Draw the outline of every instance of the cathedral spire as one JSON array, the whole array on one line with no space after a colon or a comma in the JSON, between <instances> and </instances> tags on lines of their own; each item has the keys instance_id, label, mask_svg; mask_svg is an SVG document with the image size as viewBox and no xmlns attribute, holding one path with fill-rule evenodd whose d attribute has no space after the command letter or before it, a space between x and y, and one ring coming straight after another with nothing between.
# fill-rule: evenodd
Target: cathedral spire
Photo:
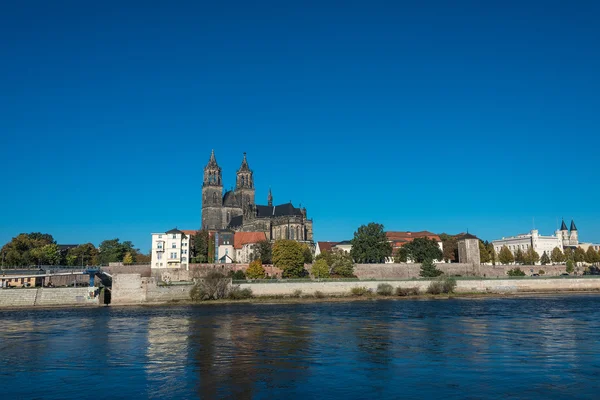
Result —
<instances>
[{"instance_id":1,"label":"cathedral spire","mask_svg":"<svg viewBox=\"0 0 600 400\"><path fill-rule=\"evenodd\" d=\"M273 203L273 198L271 188L269 188L268 199L268 206L272 207Z\"/></svg>"},{"instance_id":2,"label":"cathedral spire","mask_svg":"<svg viewBox=\"0 0 600 400\"><path fill-rule=\"evenodd\" d=\"M563 231L567 231L567 227L564 221L564 220L563 218L560 230Z\"/></svg>"},{"instance_id":3,"label":"cathedral spire","mask_svg":"<svg viewBox=\"0 0 600 400\"><path fill-rule=\"evenodd\" d=\"M572 220L570 226L570 231L577 231L577 229L573 219Z\"/></svg>"},{"instance_id":4,"label":"cathedral spire","mask_svg":"<svg viewBox=\"0 0 600 400\"><path fill-rule=\"evenodd\" d=\"M250 170L250 168L249 168L246 156L246 152L244 152L243 155L243 159L239 171L238 169L238 173L241 172L249 172Z\"/></svg>"},{"instance_id":5,"label":"cathedral spire","mask_svg":"<svg viewBox=\"0 0 600 400\"><path fill-rule=\"evenodd\" d=\"M213 149L208 163L204 169L204 181L203 186L222 186L221 169L217 163L214 151Z\"/></svg>"},{"instance_id":6,"label":"cathedral spire","mask_svg":"<svg viewBox=\"0 0 600 400\"><path fill-rule=\"evenodd\" d=\"M206 167L207 168L218 168L218 164L216 160L214 149L211 151L211 155L208 163Z\"/></svg>"}]
</instances>

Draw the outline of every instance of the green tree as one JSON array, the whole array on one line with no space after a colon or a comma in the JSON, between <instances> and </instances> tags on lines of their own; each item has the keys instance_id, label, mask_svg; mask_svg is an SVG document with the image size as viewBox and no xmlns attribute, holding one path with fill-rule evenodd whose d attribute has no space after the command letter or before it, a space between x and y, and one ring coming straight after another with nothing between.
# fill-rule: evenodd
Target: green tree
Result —
<instances>
[{"instance_id":1,"label":"green tree","mask_svg":"<svg viewBox=\"0 0 600 400\"><path fill-rule=\"evenodd\" d=\"M78 246L74 248L69 249L66 257L67 265L71 266L86 265L97 265L97 259L98 251L92 243L87 243Z\"/></svg>"},{"instance_id":2,"label":"green tree","mask_svg":"<svg viewBox=\"0 0 600 400\"><path fill-rule=\"evenodd\" d=\"M576 262L584 262L585 260L586 253L585 252L581 247L577 247L574 252L573 255L573 260Z\"/></svg>"},{"instance_id":3,"label":"green tree","mask_svg":"<svg viewBox=\"0 0 600 400\"><path fill-rule=\"evenodd\" d=\"M435 277L439 276L443 273L441 270L437 269L435 265L431 259L426 259L428 260L423 261L420 269L420 276L425 277Z\"/></svg>"},{"instance_id":4,"label":"green tree","mask_svg":"<svg viewBox=\"0 0 600 400\"><path fill-rule=\"evenodd\" d=\"M260 259L257 259L252 262L251 262L246 271L246 275L248 279L263 279L265 276L265 270Z\"/></svg>"},{"instance_id":5,"label":"green tree","mask_svg":"<svg viewBox=\"0 0 600 400\"><path fill-rule=\"evenodd\" d=\"M337 277L354 277L354 270L353 272L354 265L353 260L350 254L342 250L334 250L332 254L332 264L330 267L330 275Z\"/></svg>"},{"instance_id":6,"label":"green tree","mask_svg":"<svg viewBox=\"0 0 600 400\"><path fill-rule=\"evenodd\" d=\"M304 263L307 264L312 264L313 260L313 256L312 251L309 246L305 243L302 243L301 245L302 247L304 259Z\"/></svg>"},{"instance_id":7,"label":"green tree","mask_svg":"<svg viewBox=\"0 0 600 400\"><path fill-rule=\"evenodd\" d=\"M275 266L283 271L282 276L285 278L298 278L306 276L307 272L304 268L304 256L301 244L293 240L278 240L274 243L272 252L273 254L273 262Z\"/></svg>"},{"instance_id":8,"label":"green tree","mask_svg":"<svg viewBox=\"0 0 600 400\"><path fill-rule=\"evenodd\" d=\"M562 251L559 247L555 247L552 251L551 255L551 259L553 263L561 263L565 261L565 257Z\"/></svg>"},{"instance_id":9,"label":"green tree","mask_svg":"<svg viewBox=\"0 0 600 400\"><path fill-rule=\"evenodd\" d=\"M596 252L592 246L589 246L587 251L586 252L585 257L585 261L588 263L593 264L600 261L600 257L598 253L599 252Z\"/></svg>"},{"instance_id":10,"label":"green tree","mask_svg":"<svg viewBox=\"0 0 600 400\"><path fill-rule=\"evenodd\" d=\"M564 261L573 260L574 258L574 252L572 248L571 247L568 247L564 248Z\"/></svg>"},{"instance_id":11,"label":"green tree","mask_svg":"<svg viewBox=\"0 0 600 400\"><path fill-rule=\"evenodd\" d=\"M550 263L550 258L547 254L546 251L544 251L540 259L542 265L546 265Z\"/></svg>"},{"instance_id":12,"label":"green tree","mask_svg":"<svg viewBox=\"0 0 600 400\"><path fill-rule=\"evenodd\" d=\"M444 233L439 235L442 241L443 253L443 259L447 262L458 262L458 247L457 240L456 236L451 235Z\"/></svg>"},{"instance_id":13,"label":"green tree","mask_svg":"<svg viewBox=\"0 0 600 400\"><path fill-rule=\"evenodd\" d=\"M358 263L381 263L385 262L386 258L391 256L392 252L392 246L388 241L382 224L372 223L366 224L359 227L351 241L352 247L350 254L353 260Z\"/></svg>"},{"instance_id":14,"label":"green tree","mask_svg":"<svg viewBox=\"0 0 600 400\"><path fill-rule=\"evenodd\" d=\"M98 249L98 259L99 263L104 265L113 262L122 262L126 254L129 252L132 256L138 252L138 250L134 248L132 242L128 241L120 242L118 238L114 239L106 240L101 243ZM135 259L132 260L135 262Z\"/></svg>"},{"instance_id":15,"label":"green tree","mask_svg":"<svg viewBox=\"0 0 600 400\"><path fill-rule=\"evenodd\" d=\"M499 262L505 265L511 264L515 261L514 257L512 253L508 248L507 246L503 246L500 251L498 255Z\"/></svg>"},{"instance_id":16,"label":"green tree","mask_svg":"<svg viewBox=\"0 0 600 400\"><path fill-rule=\"evenodd\" d=\"M489 252L489 247L488 249L487 243L485 243L481 240L479 240L480 259L481 263L488 263L492 261L492 257Z\"/></svg>"},{"instance_id":17,"label":"green tree","mask_svg":"<svg viewBox=\"0 0 600 400\"><path fill-rule=\"evenodd\" d=\"M493 245L493 243L489 243L488 246L488 252L490 256L492 264L493 265L495 266L496 264L497 259L497 255Z\"/></svg>"},{"instance_id":18,"label":"green tree","mask_svg":"<svg viewBox=\"0 0 600 400\"><path fill-rule=\"evenodd\" d=\"M574 264L573 260L569 259L568 259L566 263L566 272L570 274L574 272Z\"/></svg>"},{"instance_id":19,"label":"green tree","mask_svg":"<svg viewBox=\"0 0 600 400\"><path fill-rule=\"evenodd\" d=\"M195 261L199 263L208 263L209 244L210 238L209 233L206 229L202 229L195 234L193 238L193 248Z\"/></svg>"},{"instance_id":20,"label":"green tree","mask_svg":"<svg viewBox=\"0 0 600 400\"><path fill-rule=\"evenodd\" d=\"M18 266L26 266L38 264L45 259L49 248L46 251L38 250L47 245L57 244L50 234L43 234L39 232L32 233L22 233L15 237L8 243L4 245L0 251L0 254L4 254L5 261L5 265ZM46 261L42 264L47 264L50 262ZM50 258L53 258L50 253Z\"/></svg>"},{"instance_id":21,"label":"green tree","mask_svg":"<svg viewBox=\"0 0 600 400\"><path fill-rule=\"evenodd\" d=\"M272 247L271 242L267 240L262 241L258 242L253 245L253 249L254 257L261 260L263 264L273 264L272 257Z\"/></svg>"},{"instance_id":22,"label":"green tree","mask_svg":"<svg viewBox=\"0 0 600 400\"><path fill-rule=\"evenodd\" d=\"M417 238L401 247L406 248L408 258L414 262L422 263L426 260L443 260L443 254L436 240L425 237L420 238Z\"/></svg>"},{"instance_id":23,"label":"green tree","mask_svg":"<svg viewBox=\"0 0 600 400\"><path fill-rule=\"evenodd\" d=\"M540 260L540 256L539 255L533 248L534 247L529 247L527 251L523 254L523 262L528 265L534 265Z\"/></svg>"},{"instance_id":24,"label":"green tree","mask_svg":"<svg viewBox=\"0 0 600 400\"><path fill-rule=\"evenodd\" d=\"M519 248L515 251L514 258L515 263L519 264L523 264L524 262L524 255L523 251Z\"/></svg>"},{"instance_id":25,"label":"green tree","mask_svg":"<svg viewBox=\"0 0 600 400\"><path fill-rule=\"evenodd\" d=\"M507 275L513 277L518 277L527 275L519 268L517 267L508 271L507 270Z\"/></svg>"},{"instance_id":26,"label":"green tree","mask_svg":"<svg viewBox=\"0 0 600 400\"><path fill-rule=\"evenodd\" d=\"M394 255L394 262L397 263L405 263L408 261L409 253L408 255L408 250L403 246L397 249Z\"/></svg>"},{"instance_id":27,"label":"green tree","mask_svg":"<svg viewBox=\"0 0 600 400\"><path fill-rule=\"evenodd\" d=\"M325 259L321 258L321 259L315 261L312 267L311 271L313 276L318 279L324 278L328 278L330 276L329 267L326 262Z\"/></svg>"},{"instance_id":28,"label":"green tree","mask_svg":"<svg viewBox=\"0 0 600 400\"><path fill-rule=\"evenodd\" d=\"M328 266L331 267L333 263L333 253L330 251L324 251L315 257L315 261L321 260L325 260Z\"/></svg>"}]
</instances>

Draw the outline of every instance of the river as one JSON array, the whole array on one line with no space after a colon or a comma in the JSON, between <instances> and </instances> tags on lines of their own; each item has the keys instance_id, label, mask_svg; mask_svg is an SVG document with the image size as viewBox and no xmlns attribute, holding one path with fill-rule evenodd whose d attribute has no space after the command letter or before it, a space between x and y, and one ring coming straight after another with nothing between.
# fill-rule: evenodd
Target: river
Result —
<instances>
[{"instance_id":1,"label":"river","mask_svg":"<svg viewBox=\"0 0 600 400\"><path fill-rule=\"evenodd\" d=\"M434 300L368 301L340 303L284 304L244 304L185 306L7 310L0 311L0 399L26 398L63 399L99 398L124 399L145 398L327 399L400 398L545 398L599 398L600 387L600 295L574 295L568 296Z\"/></svg>"}]
</instances>

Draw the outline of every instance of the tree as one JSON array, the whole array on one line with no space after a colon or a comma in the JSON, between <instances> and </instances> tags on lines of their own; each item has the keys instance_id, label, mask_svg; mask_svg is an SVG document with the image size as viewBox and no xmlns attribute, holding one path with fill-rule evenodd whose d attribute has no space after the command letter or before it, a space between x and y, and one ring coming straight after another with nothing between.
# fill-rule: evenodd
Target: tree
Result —
<instances>
[{"instance_id":1,"label":"tree","mask_svg":"<svg viewBox=\"0 0 600 400\"><path fill-rule=\"evenodd\" d=\"M587 252L586 250L585 261L588 263L593 264L600 261L600 257L598 253L596 252L592 246L589 246Z\"/></svg>"},{"instance_id":2,"label":"tree","mask_svg":"<svg viewBox=\"0 0 600 400\"><path fill-rule=\"evenodd\" d=\"M267 240L262 241L258 242L253 245L253 251L255 259L261 259L263 264L272 264L272 247L271 243Z\"/></svg>"},{"instance_id":3,"label":"tree","mask_svg":"<svg viewBox=\"0 0 600 400\"><path fill-rule=\"evenodd\" d=\"M526 274L519 268L517 267L506 272L508 276L516 277L525 276Z\"/></svg>"},{"instance_id":4,"label":"tree","mask_svg":"<svg viewBox=\"0 0 600 400\"><path fill-rule=\"evenodd\" d=\"M312 251L309 246L305 243L302 243L301 245L303 250L304 262L306 264L311 264L313 261L313 256Z\"/></svg>"},{"instance_id":5,"label":"tree","mask_svg":"<svg viewBox=\"0 0 600 400\"><path fill-rule=\"evenodd\" d=\"M329 267L324 259L320 259L315 261L312 267L311 271L313 276L318 279L324 278L328 278L330 275L329 271Z\"/></svg>"},{"instance_id":6,"label":"tree","mask_svg":"<svg viewBox=\"0 0 600 400\"><path fill-rule=\"evenodd\" d=\"M491 261L494 266L496 265L497 257L497 255L493 245L493 243L489 243L488 246L488 252L490 255Z\"/></svg>"},{"instance_id":7,"label":"tree","mask_svg":"<svg viewBox=\"0 0 600 400\"><path fill-rule=\"evenodd\" d=\"M358 263L383 263L387 257L390 257L392 253L392 246L388 241L382 224L371 223L359 227L351 241L352 247L350 254L353 260Z\"/></svg>"},{"instance_id":8,"label":"tree","mask_svg":"<svg viewBox=\"0 0 600 400\"><path fill-rule=\"evenodd\" d=\"M439 276L443 273L441 270L437 269L435 265L431 259L428 259L424 261L423 260L420 271L420 276L425 277L435 277Z\"/></svg>"},{"instance_id":9,"label":"tree","mask_svg":"<svg viewBox=\"0 0 600 400\"><path fill-rule=\"evenodd\" d=\"M568 247L564 248L564 261L573 260L574 256L574 252L572 248Z\"/></svg>"},{"instance_id":10,"label":"tree","mask_svg":"<svg viewBox=\"0 0 600 400\"><path fill-rule=\"evenodd\" d=\"M126 264L132 264L133 262L133 257L131 253L132 252L127 252L124 257L123 259L123 263Z\"/></svg>"},{"instance_id":11,"label":"tree","mask_svg":"<svg viewBox=\"0 0 600 400\"><path fill-rule=\"evenodd\" d=\"M54 244L48 244L41 247L37 247L31 250L30 255L36 260L37 260L39 265L55 265L59 264L61 256L59 250L58 245Z\"/></svg>"},{"instance_id":12,"label":"tree","mask_svg":"<svg viewBox=\"0 0 600 400\"><path fill-rule=\"evenodd\" d=\"M576 262L584 262L585 260L586 253L585 252L581 247L577 247L574 252L573 255L573 260Z\"/></svg>"},{"instance_id":13,"label":"tree","mask_svg":"<svg viewBox=\"0 0 600 400\"><path fill-rule=\"evenodd\" d=\"M534 247L529 247L527 251L523 254L523 262L528 265L534 265L540 260L540 256L539 255L533 248Z\"/></svg>"},{"instance_id":14,"label":"tree","mask_svg":"<svg viewBox=\"0 0 600 400\"><path fill-rule=\"evenodd\" d=\"M353 261L351 255L346 252L342 250L335 250L332 254L332 264L330 267L330 275L337 277L354 277L353 269L354 267Z\"/></svg>"},{"instance_id":15,"label":"tree","mask_svg":"<svg viewBox=\"0 0 600 400\"><path fill-rule=\"evenodd\" d=\"M485 243L481 240L479 240L480 260L481 263L487 263L492 261L492 257L489 252L489 247L488 249L487 243Z\"/></svg>"},{"instance_id":16,"label":"tree","mask_svg":"<svg viewBox=\"0 0 600 400\"><path fill-rule=\"evenodd\" d=\"M69 249L66 257L67 265L71 266L86 265L97 265L97 259L98 251L92 243L87 243L78 246L74 248Z\"/></svg>"},{"instance_id":17,"label":"tree","mask_svg":"<svg viewBox=\"0 0 600 400\"><path fill-rule=\"evenodd\" d=\"M550 263L550 258L547 254L546 251L544 251L540 259L542 265L546 265Z\"/></svg>"},{"instance_id":18,"label":"tree","mask_svg":"<svg viewBox=\"0 0 600 400\"><path fill-rule=\"evenodd\" d=\"M555 247L552 251L551 255L551 259L553 263L561 263L565 261L565 257L562 251L559 247Z\"/></svg>"},{"instance_id":19,"label":"tree","mask_svg":"<svg viewBox=\"0 0 600 400\"><path fill-rule=\"evenodd\" d=\"M443 256L442 250L440 249L436 240L425 237L420 237L422 238L417 238L403 246L407 250L408 258L414 262L421 263L427 260L433 261L434 260L442 260Z\"/></svg>"},{"instance_id":20,"label":"tree","mask_svg":"<svg viewBox=\"0 0 600 400\"><path fill-rule=\"evenodd\" d=\"M447 262L458 262L458 246L456 236L445 234L447 233L443 233L439 235L442 241L443 253L443 259Z\"/></svg>"},{"instance_id":21,"label":"tree","mask_svg":"<svg viewBox=\"0 0 600 400\"><path fill-rule=\"evenodd\" d=\"M44 251L40 250L36 250L48 245L56 244L51 234L43 234L39 232L34 232L32 233L22 233L15 237L8 243L4 245L0 251L0 253L4 254L6 265L17 266L27 266L41 263L42 259L44 259L49 248ZM44 262L44 264L48 264L48 262Z\"/></svg>"},{"instance_id":22,"label":"tree","mask_svg":"<svg viewBox=\"0 0 600 400\"><path fill-rule=\"evenodd\" d=\"M514 259L515 263L519 264L523 264L524 262L524 255L521 249L517 249L514 255Z\"/></svg>"},{"instance_id":23,"label":"tree","mask_svg":"<svg viewBox=\"0 0 600 400\"><path fill-rule=\"evenodd\" d=\"M574 272L574 264L573 260L569 259L568 259L566 263L566 272L569 273L569 274Z\"/></svg>"},{"instance_id":24,"label":"tree","mask_svg":"<svg viewBox=\"0 0 600 400\"><path fill-rule=\"evenodd\" d=\"M515 259L512 253L508 248L507 246L503 246L500 251L498 255L498 260L499 258L500 263L507 265L513 263Z\"/></svg>"},{"instance_id":25,"label":"tree","mask_svg":"<svg viewBox=\"0 0 600 400\"><path fill-rule=\"evenodd\" d=\"M331 267L333 263L333 253L330 251L324 251L315 257L315 261L321 260L325 260L328 266Z\"/></svg>"},{"instance_id":26,"label":"tree","mask_svg":"<svg viewBox=\"0 0 600 400\"><path fill-rule=\"evenodd\" d=\"M193 240L194 248L194 257L196 262L200 263L204 263L208 262L209 244L210 238L209 233L205 228L195 233Z\"/></svg>"},{"instance_id":27,"label":"tree","mask_svg":"<svg viewBox=\"0 0 600 400\"><path fill-rule=\"evenodd\" d=\"M394 257L394 262L397 263L405 263L408 261L409 253L408 255L408 250L403 246L397 249L395 254Z\"/></svg>"},{"instance_id":28,"label":"tree","mask_svg":"<svg viewBox=\"0 0 600 400\"><path fill-rule=\"evenodd\" d=\"M246 271L246 275L248 279L263 279L265 276L265 270L260 259L257 259L252 262L251 262Z\"/></svg>"},{"instance_id":29,"label":"tree","mask_svg":"<svg viewBox=\"0 0 600 400\"><path fill-rule=\"evenodd\" d=\"M304 268L304 256L301 244L293 240L278 240L274 243L272 252L273 254L273 262L275 266L283 271L282 276L285 278L298 278L306 276L307 272Z\"/></svg>"},{"instance_id":30,"label":"tree","mask_svg":"<svg viewBox=\"0 0 600 400\"><path fill-rule=\"evenodd\" d=\"M131 262L135 262L135 258L134 255L139 251L133 247L133 243L129 241L125 241L121 243L117 237L116 239L106 240L101 243L98 249L98 259L99 263L104 265L113 262L122 262L124 258L127 253L131 253L133 261Z\"/></svg>"}]
</instances>

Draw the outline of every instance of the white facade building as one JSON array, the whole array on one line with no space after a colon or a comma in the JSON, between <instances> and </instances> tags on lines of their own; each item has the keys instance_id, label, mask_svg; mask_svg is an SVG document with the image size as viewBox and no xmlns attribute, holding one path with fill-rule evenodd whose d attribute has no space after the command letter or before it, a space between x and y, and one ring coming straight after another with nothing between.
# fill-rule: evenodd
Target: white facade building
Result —
<instances>
[{"instance_id":1,"label":"white facade building","mask_svg":"<svg viewBox=\"0 0 600 400\"><path fill-rule=\"evenodd\" d=\"M164 233L152 233L151 268L184 268L189 271L190 247L190 236L177 229L173 229Z\"/></svg>"},{"instance_id":2,"label":"white facade building","mask_svg":"<svg viewBox=\"0 0 600 400\"><path fill-rule=\"evenodd\" d=\"M550 257L553 249L557 247L563 250L563 242L562 237L551 235L553 236L540 236L538 230L532 230L530 233L517 235L512 237L504 237L499 240L492 241L496 254L498 254L504 245L514 254L520 249L524 254L531 248L537 252L540 258L545 251L548 257Z\"/></svg>"}]
</instances>

